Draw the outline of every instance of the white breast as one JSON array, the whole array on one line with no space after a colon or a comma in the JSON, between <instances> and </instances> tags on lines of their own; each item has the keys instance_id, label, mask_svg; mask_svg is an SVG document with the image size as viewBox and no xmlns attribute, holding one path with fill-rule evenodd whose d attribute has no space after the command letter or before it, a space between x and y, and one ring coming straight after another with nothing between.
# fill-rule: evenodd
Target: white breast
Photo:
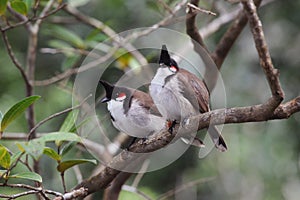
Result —
<instances>
[{"instance_id":1,"label":"white breast","mask_svg":"<svg viewBox=\"0 0 300 200\"><path fill-rule=\"evenodd\" d=\"M199 112L194 109L194 108L190 102L182 95L182 91L184 88L180 83L177 78L177 74L175 74L165 83L165 79L167 72L166 73L167 68L159 68L155 76L151 82L150 87L150 94L159 110L165 118L172 120L178 120L180 121L186 118Z\"/></svg>"},{"instance_id":2,"label":"white breast","mask_svg":"<svg viewBox=\"0 0 300 200\"><path fill-rule=\"evenodd\" d=\"M111 100L108 104L108 109L114 119L113 124L117 129L129 135L136 137L145 137L151 134L156 133L163 129L165 126L165 120L161 117L156 116L151 114L136 101L138 100L133 100L130 108L126 114L123 111L123 102L118 102Z\"/></svg>"}]
</instances>

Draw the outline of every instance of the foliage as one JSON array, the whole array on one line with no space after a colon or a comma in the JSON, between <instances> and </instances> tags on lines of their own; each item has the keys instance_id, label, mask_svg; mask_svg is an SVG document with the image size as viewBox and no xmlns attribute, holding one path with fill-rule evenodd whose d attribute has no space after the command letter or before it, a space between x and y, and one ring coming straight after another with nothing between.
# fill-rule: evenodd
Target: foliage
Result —
<instances>
[{"instance_id":1,"label":"foliage","mask_svg":"<svg viewBox=\"0 0 300 200\"><path fill-rule=\"evenodd\" d=\"M76 133L87 122L78 120L84 114L75 109L67 114L62 114L50 119L35 131L33 139L27 141L27 135L31 128L28 122L29 111L32 107L35 114L35 121L39 122L53 114L65 109L71 107L71 96L74 79L71 75L61 80L48 84L36 80L49 80L58 74L74 70L81 64L83 58L95 47L105 54L110 52L110 46L96 46L101 42L112 38L100 27L96 28L79 20L79 14L73 15L65 10L64 3L80 9L80 14L98 19L117 33L131 28L151 26L170 14L163 2L172 9L180 0L164 0L160 1L144 0L118 1L104 0L100 1L80 0L57 1L45 0L41 1L25 0L0 0L0 25L2 37L0 44L0 111L1 131L0 150L0 194L10 194L16 191L2 185L16 183L34 185L35 182L50 190L63 192L61 185L65 182L66 187L72 188L78 183L71 168L80 164L80 168L83 178L89 177L99 164L82 145L83 137ZM222 154L215 151L203 160L197 160L193 149L193 156L187 155L180 158L176 164L157 172L151 172L144 175L137 188L147 195L154 199L162 193L195 180L210 177L214 178L191 187L190 198L194 194L210 199L298 199L300 192L294 188L300 188L299 173L299 157L300 145L298 132L300 122L299 113L286 120L258 123L226 125L223 130L224 135L228 140L229 152ZM299 2L276 0L260 9L260 15L274 64L280 71L280 79L285 90L287 100L299 95L299 79L300 24ZM259 67L259 61L249 31L244 31L233 47L226 59L221 74L226 87L227 107L254 105L263 102L270 96L268 86ZM33 53L28 51L28 46L32 40L34 26L38 19L42 20L36 35L37 42L35 49L36 57L33 78L27 86L8 53L4 39L6 34L11 46L11 50L25 72L28 73L30 63L28 59ZM118 75L138 66L138 60L123 48L119 48L112 56L114 63L105 73L113 80L117 79ZM220 14L236 9L238 6L227 1L202 1L201 5ZM184 19L186 14L183 9L173 16L173 21L165 27L185 33ZM204 40L212 50L229 25L224 25L210 37ZM212 21L214 17L199 14L197 23L203 28ZM126 199L142 199L139 195L123 191L120 197ZM97 105L99 118L104 121L105 105ZM48 168L33 169L36 163ZM52 2L48 11L42 16L43 10ZM100 138L92 138L96 143ZM184 49L179 44L177 49ZM27 89L32 86L32 93ZM99 89L99 95L104 93ZM186 195L183 190L182 195Z\"/></svg>"}]
</instances>

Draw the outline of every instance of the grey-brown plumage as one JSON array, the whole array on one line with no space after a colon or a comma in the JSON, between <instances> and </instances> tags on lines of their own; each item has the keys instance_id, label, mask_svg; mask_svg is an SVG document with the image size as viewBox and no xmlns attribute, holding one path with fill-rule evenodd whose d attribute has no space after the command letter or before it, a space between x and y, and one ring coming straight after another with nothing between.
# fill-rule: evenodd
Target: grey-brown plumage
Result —
<instances>
[{"instance_id":1,"label":"grey-brown plumage","mask_svg":"<svg viewBox=\"0 0 300 200\"><path fill-rule=\"evenodd\" d=\"M118 87L101 80L100 82L104 87L106 92L106 96L100 101L103 103L107 103L107 107L110 113L113 125L120 131L135 137L142 138L149 136L150 134L154 134L159 132L165 128L165 120L159 112L149 94L145 93L141 91L130 88L124 87Z\"/></svg>"},{"instance_id":2,"label":"grey-brown plumage","mask_svg":"<svg viewBox=\"0 0 300 200\"><path fill-rule=\"evenodd\" d=\"M204 82L201 80L194 74L184 69L179 68L176 62L171 58L165 45L163 45L162 48L159 62L160 66L157 71L149 87L151 96L158 109L163 116L170 120L174 120L182 122L191 116L194 116L200 113L208 112L210 110L209 103L209 92ZM227 146L223 138L215 126L211 126L208 131L216 147L221 151L227 151Z\"/></svg>"}]
</instances>

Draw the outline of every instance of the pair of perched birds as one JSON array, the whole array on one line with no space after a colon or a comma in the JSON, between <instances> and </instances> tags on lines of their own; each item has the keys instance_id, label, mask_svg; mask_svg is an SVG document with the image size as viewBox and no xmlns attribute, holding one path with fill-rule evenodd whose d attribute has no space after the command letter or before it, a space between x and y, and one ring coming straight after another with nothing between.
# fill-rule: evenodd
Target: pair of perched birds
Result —
<instances>
[{"instance_id":1,"label":"pair of perched birds","mask_svg":"<svg viewBox=\"0 0 300 200\"><path fill-rule=\"evenodd\" d=\"M179 68L175 60L171 58L167 49L166 45L163 44L159 61L159 67L149 86L149 94L130 88L116 86L102 80L100 82L104 87L107 95L100 101L103 103L107 102L107 107L110 113L113 125L119 130L132 136L142 138L147 137L148 135L157 133L163 130L169 124L167 128L171 128L175 124L171 122L187 123L189 117L209 111L209 92L204 82L194 74L184 69ZM210 136L217 149L223 152L227 150L226 144L220 133L215 126L211 126L208 130Z\"/></svg>"}]
</instances>

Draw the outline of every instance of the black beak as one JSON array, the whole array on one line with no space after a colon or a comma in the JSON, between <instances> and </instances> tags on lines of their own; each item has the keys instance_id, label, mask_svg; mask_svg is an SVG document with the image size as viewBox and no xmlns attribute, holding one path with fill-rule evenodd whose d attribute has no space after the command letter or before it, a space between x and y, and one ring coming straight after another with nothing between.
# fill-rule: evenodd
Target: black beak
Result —
<instances>
[{"instance_id":1,"label":"black beak","mask_svg":"<svg viewBox=\"0 0 300 200\"><path fill-rule=\"evenodd\" d=\"M114 86L107 82L102 80L98 81L104 86L106 92L106 96L105 97L101 99L101 103L105 103L111 100L113 89L114 91Z\"/></svg>"},{"instance_id":2,"label":"black beak","mask_svg":"<svg viewBox=\"0 0 300 200\"><path fill-rule=\"evenodd\" d=\"M164 64L168 66L170 66L171 60L170 56L167 49L166 45L162 45L161 53L160 55L159 64Z\"/></svg>"}]
</instances>

